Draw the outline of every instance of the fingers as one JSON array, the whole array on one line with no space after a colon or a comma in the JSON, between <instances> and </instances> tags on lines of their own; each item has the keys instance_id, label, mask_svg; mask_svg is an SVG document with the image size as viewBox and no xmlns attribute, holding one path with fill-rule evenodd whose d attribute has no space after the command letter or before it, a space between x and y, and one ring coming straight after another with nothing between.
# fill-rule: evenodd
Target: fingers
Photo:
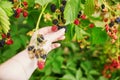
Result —
<instances>
[{"instance_id":1,"label":"fingers","mask_svg":"<svg viewBox=\"0 0 120 80\"><path fill-rule=\"evenodd\" d=\"M49 42L53 42L59 40L61 36L62 37L65 33L65 29L62 29L56 32L51 33L47 35L45 35L45 39L51 41Z\"/></svg>"},{"instance_id":2,"label":"fingers","mask_svg":"<svg viewBox=\"0 0 120 80\"><path fill-rule=\"evenodd\" d=\"M54 43L52 44L51 45L51 50L52 50L61 46L61 44L59 43Z\"/></svg>"},{"instance_id":3,"label":"fingers","mask_svg":"<svg viewBox=\"0 0 120 80\"><path fill-rule=\"evenodd\" d=\"M48 33L52 32L51 29L51 27L49 26L47 27L45 27L40 29L35 33L43 34L44 35Z\"/></svg>"}]
</instances>

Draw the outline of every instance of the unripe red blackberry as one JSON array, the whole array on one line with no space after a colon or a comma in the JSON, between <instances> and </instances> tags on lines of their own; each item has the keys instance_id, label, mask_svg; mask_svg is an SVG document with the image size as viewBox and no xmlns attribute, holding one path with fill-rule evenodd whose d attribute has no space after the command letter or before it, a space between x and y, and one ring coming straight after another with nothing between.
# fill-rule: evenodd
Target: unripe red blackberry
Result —
<instances>
[{"instance_id":1,"label":"unripe red blackberry","mask_svg":"<svg viewBox=\"0 0 120 80\"><path fill-rule=\"evenodd\" d=\"M39 69L42 70L44 68L45 64L45 62L44 61L40 61L38 60L37 64Z\"/></svg>"},{"instance_id":2,"label":"unripe red blackberry","mask_svg":"<svg viewBox=\"0 0 120 80\"><path fill-rule=\"evenodd\" d=\"M79 25L80 23L79 19L75 19L74 22L75 25Z\"/></svg>"}]
</instances>

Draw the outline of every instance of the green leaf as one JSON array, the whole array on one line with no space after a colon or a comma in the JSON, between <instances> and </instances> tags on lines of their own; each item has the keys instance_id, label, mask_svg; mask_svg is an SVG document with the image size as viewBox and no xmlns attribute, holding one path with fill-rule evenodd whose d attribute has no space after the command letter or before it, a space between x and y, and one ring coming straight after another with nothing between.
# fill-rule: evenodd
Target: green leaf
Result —
<instances>
[{"instance_id":1,"label":"green leaf","mask_svg":"<svg viewBox=\"0 0 120 80\"><path fill-rule=\"evenodd\" d=\"M0 7L0 28L1 32L0 30L1 33L2 31L7 34L10 29L9 24L10 26L10 23L8 19L9 19L5 11Z\"/></svg>"},{"instance_id":2,"label":"green leaf","mask_svg":"<svg viewBox=\"0 0 120 80\"><path fill-rule=\"evenodd\" d=\"M86 15L90 16L94 13L95 9L94 11L95 7L95 3L94 0L86 0L85 4L85 8L84 11Z\"/></svg>"},{"instance_id":3,"label":"green leaf","mask_svg":"<svg viewBox=\"0 0 120 80\"><path fill-rule=\"evenodd\" d=\"M102 76L100 76L98 80L108 80L108 79Z\"/></svg>"},{"instance_id":4,"label":"green leaf","mask_svg":"<svg viewBox=\"0 0 120 80\"><path fill-rule=\"evenodd\" d=\"M13 6L11 2L9 1L3 0L5 1L2 0L0 3L0 7L4 9L4 10L8 16L12 16L13 12L12 8ZM7 5L7 6L6 7L6 5Z\"/></svg>"},{"instance_id":5,"label":"green leaf","mask_svg":"<svg viewBox=\"0 0 120 80\"><path fill-rule=\"evenodd\" d=\"M100 75L100 73L98 71L94 70L90 70L89 74L94 75Z\"/></svg>"},{"instance_id":6,"label":"green leaf","mask_svg":"<svg viewBox=\"0 0 120 80\"><path fill-rule=\"evenodd\" d=\"M78 27L77 25L75 28L75 32L77 40L80 40L84 38L84 35L90 35L88 33L83 30L83 29Z\"/></svg>"},{"instance_id":7,"label":"green leaf","mask_svg":"<svg viewBox=\"0 0 120 80\"><path fill-rule=\"evenodd\" d=\"M82 76L82 72L80 68L79 68L76 73L76 80L80 80Z\"/></svg>"},{"instance_id":8,"label":"green leaf","mask_svg":"<svg viewBox=\"0 0 120 80\"><path fill-rule=\"evenodd\" d=\"M81 63L81 66L85 72L85 74L90 74L88 73L92 68L92 66L90 61L85 61Z\"/></svg>"},{"instance_id":9,"label":"green leaf","mask_svg":"<svg viewBox=\"0 0 120 80\"><path fill-rule=\"evenodd\" d=\"M91 36L92 44L104 44L105 43L107 39L107 35L104 29L103 31L102 28L101 28L96 27L92 29Z\"/></svg>"},{"instance_id":10,"label":"green leaf","mask_svg":"<svg viewBox=\"0 0 120 80\"><path fill-rule=\"evenodd\" d=\"M53 0L35 0L35 3L37 3L43 6L48 3L52 1Z\"/></svg>"},{"instance_id":11,"label":"green leaf","mask_svg":"<svg viewBox=\"0 0 120 80\"><path fill-rule=\"evenodd\" d=\"M66 21L66 25L73 22L77 16L79 10L80 4L80 0L68 0L68 1L65 8L64 15Z\"/></svg>"},{"instance_id":12,"label":"green leaf","mask_svg":"<svg viewBox=\"0 0 120 80\"><path fill-rule=\"evenodd\" d=\"M60 79L65 80L76 80L74 76L71 74L67 74L65 75Z\"/></svg>"}]
</instances>

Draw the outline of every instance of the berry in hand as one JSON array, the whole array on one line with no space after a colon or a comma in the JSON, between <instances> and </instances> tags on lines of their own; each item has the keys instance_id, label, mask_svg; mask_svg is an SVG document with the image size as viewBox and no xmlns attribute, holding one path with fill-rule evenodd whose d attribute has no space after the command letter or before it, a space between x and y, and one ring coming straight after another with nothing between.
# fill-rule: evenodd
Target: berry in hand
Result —
<instances>
[{"instance_id":1,"label":"berry in hand","mask_svg":"<svg viewBox=\"0 0 120 80\"><path fill-rule=\"evenodd\" d=\"M45 64L45 62L40 60L38 60L37 64L39 69L42 70L44 68Z\"/></svg>"},{"instance_id":2,"label":"berry in hand","mask_svg":"<svg viewBox=\"0 0 120 80\"><path fill-rule=\"evenodd\" d=\"M58 26L54 25L53 25L51 29L54 33L55 32L58 30Z\"/></svg>"}]
</instances>

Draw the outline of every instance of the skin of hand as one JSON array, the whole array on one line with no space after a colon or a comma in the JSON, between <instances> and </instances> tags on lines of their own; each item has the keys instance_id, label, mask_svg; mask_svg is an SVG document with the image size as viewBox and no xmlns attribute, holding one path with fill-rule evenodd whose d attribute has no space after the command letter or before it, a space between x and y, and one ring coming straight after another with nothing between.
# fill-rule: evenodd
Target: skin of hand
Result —
<instances>
[{"instance_id":1,"label":"skin of hand","mask_svg":"<svg viewBox=\"0 0 120 80\"><path fill-rule=\"evenodd\" d=\"M30 77L34 71L37 67L37 60L35 57L32 61L29 57L27 47L26 49L22 51L7 61L0 65L0 80L29 80ZM31 36L30 44L34 44L34 40L35 40L37 34L41 34L43 35L45 40L47 41L45 45L43 47L47 52L48 53L52 50L56 48L60 47L60 43L52 43L57 41L60 40L64 40L65 38L64 33L65 35L65 29L61 29L55 32L51 31L51 27L45 27L43 28L42 28L38 30L35 32L34 33L32 37Z\"/></svg>"}]
</instances>

